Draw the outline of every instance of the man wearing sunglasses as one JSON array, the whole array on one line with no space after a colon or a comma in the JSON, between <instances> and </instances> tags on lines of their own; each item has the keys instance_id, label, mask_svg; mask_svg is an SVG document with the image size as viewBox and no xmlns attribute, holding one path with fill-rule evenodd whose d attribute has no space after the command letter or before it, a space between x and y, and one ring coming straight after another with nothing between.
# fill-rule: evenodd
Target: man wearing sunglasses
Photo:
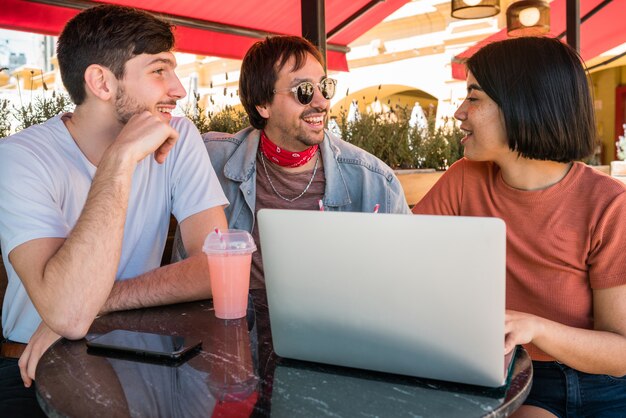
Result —
<instances>
[{"instance_id":1,"label":"man wearing sunglasses","mask_svg":"<svg viewBox=\"0 0 626 418\"><path fill-rule=\"evenodd\" d=\"M336 81L325 74L323 57L311 43L300 37L280 36L266 39L254 44L243 59L239 84L240 97L252 125L236 134L209 133L204 135L205 144L218 177L230 204L225 210L230 228L250 230L258 246L259 238L255 214L262 208L395 213L410 213L401 185L391 169L376 157L332 135L325 127L331 100L335 93ZM265 288L260 250L253 253L251 288ZM185 256L182 244L178 238L175 244L174 259Z\"/></svg>"}]
</instances>

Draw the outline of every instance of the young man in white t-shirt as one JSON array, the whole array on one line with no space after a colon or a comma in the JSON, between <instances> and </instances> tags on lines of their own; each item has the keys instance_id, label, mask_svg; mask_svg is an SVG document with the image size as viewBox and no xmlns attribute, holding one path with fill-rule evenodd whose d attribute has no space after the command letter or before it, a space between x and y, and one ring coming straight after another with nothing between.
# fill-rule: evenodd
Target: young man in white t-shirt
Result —
<instances>
[{"instance_id":1,"label":"young man in white t-shirt","mask_svg":"<svg viewBox=\"0 0 626 418\"><path fill-rule=\"evenodd\" d=\"M76 106L75 112L57 116L43 124L29 128L0 142L0 241L9 279L2 315L4 338L0 363L0 411L3 416L19 413L30 415L39 413L31 385L38 360L46 349L61 336L71 339L82 339L97 315L112 311L173 303L210 297L210 284L201 246L205 235L214 227L227 228L223 208L227 203L196 128L186 119L172 117L170 113L186 93L174 72L176 61L171 51L174 39L170 25L146 13L129 8L106 5L85 10L68 22L58 40L58 59L63 82ZM183 239L192 256L183 262L159 268L171 213L179 220Z\"/></svg>"}]
</instances>

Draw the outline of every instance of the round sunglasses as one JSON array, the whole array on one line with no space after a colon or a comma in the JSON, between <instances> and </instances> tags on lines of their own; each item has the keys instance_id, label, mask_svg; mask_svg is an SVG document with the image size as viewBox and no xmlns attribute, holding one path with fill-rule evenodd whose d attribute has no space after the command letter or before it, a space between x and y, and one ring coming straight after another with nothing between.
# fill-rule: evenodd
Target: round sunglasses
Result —
<instances>
[{"instance_id":1,"label":"round sunglasses","mask_svg":"<svg viewBox=\"0 0 626 418\"><path fill-rule=\"evenodd\" d=\"M272 93L292 92L299 103L306 106L312 102L314 95L314 88L317 87L320 91L323 97L328 100L332 99L334 97L337 81L337 80L330 78L324 78L318 83L314 83L307 81L300 83L294 87L283 89L274 89Z\"/></svg>"}]
</instances>

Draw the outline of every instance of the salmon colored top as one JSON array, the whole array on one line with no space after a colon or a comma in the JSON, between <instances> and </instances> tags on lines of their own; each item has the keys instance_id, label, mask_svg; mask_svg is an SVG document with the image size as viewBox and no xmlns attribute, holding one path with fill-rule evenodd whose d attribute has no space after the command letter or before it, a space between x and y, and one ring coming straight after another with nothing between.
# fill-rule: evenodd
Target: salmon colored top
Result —
<instances>
[{"instance_id":1,"label":"salmon colored top","mask_svg":"<svg viewBox=\"0 0 626 418\"><path fill-rule=\"evenodd\" d=\"M429 193L414 207L413 212L421 214L498 217L505 221L507 230L506 308L529 313L570 326L587 329L594 329L592 290L614 287L626 284L626 185L582 163L575 162L569 172L560 182L543 190L525 191L510 187L503 180L499 166L490 162L473 162L463 158L451 166ZM528 343L525 347L533 360L550 361L555 359Z\"/></svg>"}]
</instances>

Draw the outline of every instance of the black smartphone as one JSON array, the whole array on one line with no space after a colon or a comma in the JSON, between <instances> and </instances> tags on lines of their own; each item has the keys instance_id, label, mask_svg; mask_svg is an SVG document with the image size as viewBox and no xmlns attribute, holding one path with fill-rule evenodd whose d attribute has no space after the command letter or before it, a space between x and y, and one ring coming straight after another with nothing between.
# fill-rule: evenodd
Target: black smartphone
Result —
<instances>
[{"instance_id":1,"label":"black smartphone","mask_svg":"<svg viewBox=\"0 0 626 418\"><path fill-rule=\"evenodd\" d=\"M142 332L123 330L118 329L96 337L86 342L86 345L91 349L98 351L108 351L123 354L129 354L176 361L201 348L201 340L180 336L164 335Z\"/></svg>"}]
</instances>

